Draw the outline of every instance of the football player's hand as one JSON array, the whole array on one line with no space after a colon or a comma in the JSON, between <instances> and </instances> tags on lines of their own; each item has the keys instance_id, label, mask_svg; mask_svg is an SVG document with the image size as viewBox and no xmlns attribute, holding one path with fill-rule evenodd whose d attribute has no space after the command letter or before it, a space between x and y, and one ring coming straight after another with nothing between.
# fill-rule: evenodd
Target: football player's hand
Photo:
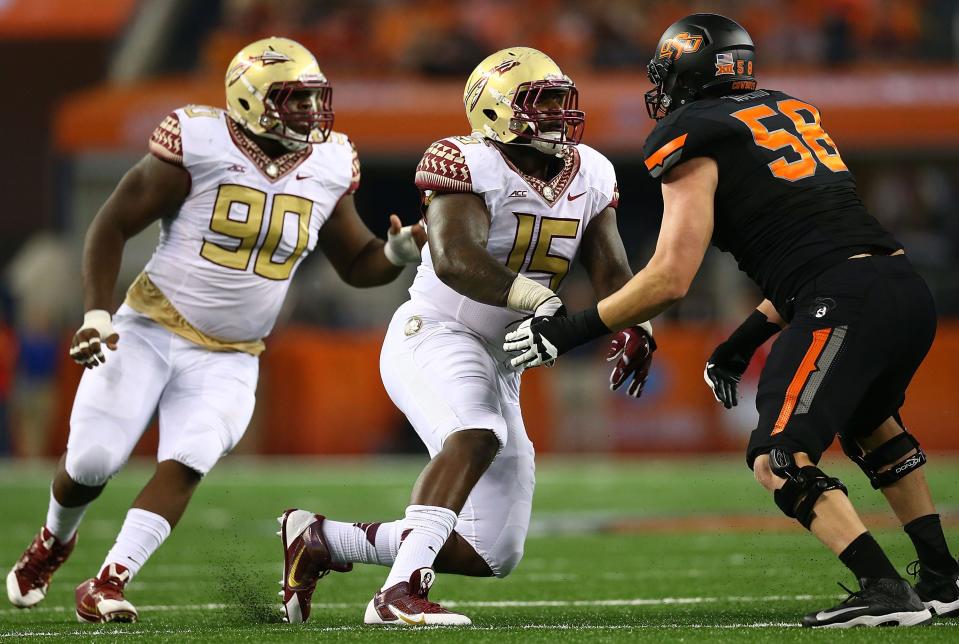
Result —
<instances>
[{"instance_id":1,"label":"football player's hand","mask_svg":"<svg viewBox=\"0 0 959 644\"><path fill-rule=\"evenodd\" d=\"M714 396L726 409L730 409L738 404L738 385L744 372L748 366L748 362L729 344L724 342L717 347L707 362L704 371L704 380L712 391Z\"/></svg>"},{"instance_id":2,"label":"football player's hand","mask_svg":"<svg viewBox=\"0 0 959 644\"><path fill-rule=\"evenodd\" d=\"M393 214L390 217L390 227L387 233L387 240L384 247L384 252L388 260L396 266L419 263L421 259L421 250L427 241L427 235L423 226L419 223L403 227L401 221L397 215Z\"/></svg>"},{"instance_id":3,"label":"football player's hand","mask_svg":"<svg viewBox=\"0 0 959 644\"><path fill-rule=\"evenodd\" d=\"M111 350L116 350L119 339L118 333L114 330L110 313L104 310L91 310L85 314L83 323L74 335L69 353L73 360L86 368L91 369L106 362L103 350L104 343Z\"/></svg>"},{"instance_id":4,"label":"football player's hand","mask_svg":"<svg viewBox=\"0 0 959 644\"><path fill-rule=\"evenodd\" d=\"M653 337L651 324L647 322L640 325L628 328L618 333L612 341L607 357L607 363L616 360L616 364L610 376L610 391L617 391L632 375L632 381L626 390L628 395L635 398L639 398L646 383L652 362L652 355L656 348L656 344Z\"/></svg>"}]
</instances>

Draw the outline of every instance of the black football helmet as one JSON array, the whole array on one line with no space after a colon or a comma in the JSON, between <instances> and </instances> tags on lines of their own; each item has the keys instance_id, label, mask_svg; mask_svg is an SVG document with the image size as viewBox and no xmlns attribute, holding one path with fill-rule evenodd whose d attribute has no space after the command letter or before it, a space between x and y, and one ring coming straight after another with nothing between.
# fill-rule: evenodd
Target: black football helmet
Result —
<instances>
[{"instance_id":1,"label":"black football helmet","mask_svg":"<svg viewBox=\"0 0 959 644\"><path fill-rule=\"evenodd\" d=\"M691 101L706 97L753 90L758 86L754 76L754 45L747 31L733 20L717 14L692 14L671 25L661 37L656 53L647 66L648 78L656 87L645 94L647 110L651 118L660 119L673 110Z\"/></svg>"}]
</instances>

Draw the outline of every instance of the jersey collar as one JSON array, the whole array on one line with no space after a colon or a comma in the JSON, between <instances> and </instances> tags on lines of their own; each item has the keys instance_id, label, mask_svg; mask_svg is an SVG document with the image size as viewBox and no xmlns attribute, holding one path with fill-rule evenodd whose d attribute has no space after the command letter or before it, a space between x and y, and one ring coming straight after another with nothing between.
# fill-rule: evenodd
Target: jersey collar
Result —
<instances>
[{"instance_id":1,"label":"jersey collar","mask_svg":"<svg viewBox=\"0 0 959 644\"><path fill-rule=\"evenodd\" d=\"M314 145L309 145L303 150L289 152L275 159L268 156L245 132L231 117L226 119L228 131L234 143L240 150L270 182L274 182L284 177L304 162L312 153Z\"/></svg>"},{"instance_id":2,"label":"jersey collar","mask_svg":"<svg viewBox=\"0 0 959 644\"><path fill-rule=\"evenodd\" d=\"M493 146L499 153L509 168L518 174L550 207L554 206L567 190L580 169L581 160L578 150L574 147L570 147L568 152L563 157L564 167L551 179L547 181L526 174L519 169L497 146Z\"/></svg>"}]
</instances>

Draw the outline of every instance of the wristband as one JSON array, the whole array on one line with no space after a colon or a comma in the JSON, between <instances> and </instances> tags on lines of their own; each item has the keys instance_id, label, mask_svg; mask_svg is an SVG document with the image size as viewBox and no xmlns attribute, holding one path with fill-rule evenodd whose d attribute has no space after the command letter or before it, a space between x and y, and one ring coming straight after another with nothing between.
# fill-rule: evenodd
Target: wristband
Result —
<instances>
[{"instance_id":1,"label":"wristband","mask_svg":"<svg viewBox=\"0 0 959 644\"><path fill-rule=\"evenodd\" d=\"M115 331L112 324L112 316L107 310L94 309L86 312L80 329L92 329L97 331L101 339L105 339L115 334Z\"/></svg>"},{"instance_id":2,"label":"wristband","mask_svg":"<svg viewBox=\"0 0 959 644\"><path fill-rule=\"evenodd\" d=\"M545 301L556 296L552 290L522 275L517 275L511 285L507 298L507 307L516 312L525 313L533 312Z\"/></svg>"}]
</instances>

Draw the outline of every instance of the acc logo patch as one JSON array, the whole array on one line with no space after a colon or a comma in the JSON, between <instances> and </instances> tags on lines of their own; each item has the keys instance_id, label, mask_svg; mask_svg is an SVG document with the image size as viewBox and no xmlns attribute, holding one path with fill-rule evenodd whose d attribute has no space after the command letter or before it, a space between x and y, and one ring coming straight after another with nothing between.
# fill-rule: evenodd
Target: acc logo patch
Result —
<instances>
[{"instance_id":1,"label":"acc logo patch","mask_svg":"<svg viewBox=\"0 0 959 644\"><path fill-rule=\"evenodd\" d=\"M687 32L683 32L664 42L660 51L659 58L664 59L677 60L685 53L693 53L699 50L702 45L704 38L700 35L692 35Z\"/></svg>"}]
</instances>

